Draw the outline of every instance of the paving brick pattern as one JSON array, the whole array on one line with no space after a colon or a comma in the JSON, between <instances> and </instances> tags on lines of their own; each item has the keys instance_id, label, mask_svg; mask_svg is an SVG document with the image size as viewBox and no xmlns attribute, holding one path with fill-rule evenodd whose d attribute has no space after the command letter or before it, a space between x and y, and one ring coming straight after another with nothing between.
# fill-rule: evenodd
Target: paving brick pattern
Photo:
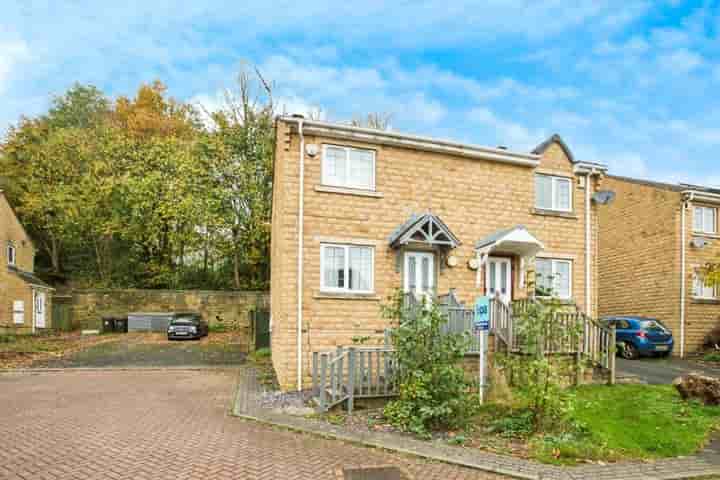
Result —
<instances>
[{"instance_id":1,"label":"paving brick pattern","mask_svg":"<svg viewBox=\"0 0 720 480\"><path fill-rule=\"evenodd\" d=\"M505 477L318 438L275 429L229 416L230 402L236 384L237 372L227 371L69 371L58 373L0 375L0 479L109 479L113 480L258 479L334 479L334 470L346 466L391 464L403 467L418 479L501 479Z\"/></svg>"}]
</instances>

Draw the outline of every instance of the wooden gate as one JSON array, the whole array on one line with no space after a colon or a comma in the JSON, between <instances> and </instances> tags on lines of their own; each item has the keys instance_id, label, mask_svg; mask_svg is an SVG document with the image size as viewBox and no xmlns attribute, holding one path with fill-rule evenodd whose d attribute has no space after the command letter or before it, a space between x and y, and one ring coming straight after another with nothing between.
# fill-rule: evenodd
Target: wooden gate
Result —
<instances>
[{"instance_id":1,"label":"wooden gate","mask_svg":"<svg viewBox=\"0 0 720 480\"><path fill-rule=\"evenodd\" d=\"M251 316L251 322L253 326L255 334L255 349L257 350L263 348L270 348L270 315L268 310L254 310L250 312Z\"/></svg>"},{"instance_id":2,"label":"wooden gate","mask_svg":"<svg viewBox=\"0 0 720 480\"><path fill-rule=\"evenodd\" d=\"M58 302L52 302L52 316L51 325L53 329L61 331L72 331L72 307L70 304Z\"/></svg>"}]
</instances>

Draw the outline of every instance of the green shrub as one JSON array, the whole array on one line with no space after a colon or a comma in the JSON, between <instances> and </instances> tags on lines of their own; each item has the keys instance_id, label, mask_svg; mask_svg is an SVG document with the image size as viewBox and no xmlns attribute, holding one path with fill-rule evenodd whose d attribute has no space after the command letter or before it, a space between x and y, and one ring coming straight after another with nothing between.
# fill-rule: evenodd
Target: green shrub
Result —
<instances>
[{"instance_id":1,"label":"green shrub","mask_svg":"<svg viewBox=\"0 0 720 480\"><path fill-rule=\"evenodd\" d=\"M711 352L704 355L703 358L704 361L713 362L720 362L720 352Z\"/></svg>"},{"instance_id":2,"label":"green shrub","mask_svg":"<svg viewBox=\"0 0 720 480\"><path fill-rule=\"evenodd\" d=\"M533 420L533 412L527 409L525 409L506 416L500 416L490 421L490 432L497 433L506 438L525 438L531 435L534 431Z\"/></svg>"},{"instance_id":3,"label":"green shrub","mask_svg":"<svg viewBox=\"0 0 720 480\"><path fill-rule=\"evenodd\" d=\"M427 437L432 429L447 428L455 429L465 427L474 413L477 405L470 392L470 387L460 364L469 343L466 334L444 334L441 329L446 320L435 304L424 304L419 308L409 309L404 306L402 294L398 293L389 305L383 307L383 314L398 325L392 332L391 339L395 349L398 366L397 380L399 393L397 400L387 403L383 413L390 423L403 430Z\"/></svg>"},{"instance_id":4,"label":"green shrub","mask_svg":"<svg viewBox=\"0 0 720 480\"><path fill-rule=\"evenodd\" d=\"M254 352L254 356L257 358L269 358L271 355L271 349L269 348L261 348L259 349L258 349Z\"/></svg>"},{"instance_id":5,"label":"green shrub","mask_svg":"<svg viewBox=\"0 0 720 480\"><path fill-rule=\"evenodd\" d=\"M560 320L561 303L553 299L542 302L531 303L520 316L521 321L516 322L518 339L522 339L522 355L497 355L498 362L504 366L511 374L514 384L518 386L519 393L526 399L531 415L534 432L558 430L567 420L572 408L571 398L563 388L561 362L554 361L544 353L545 346L565 342L576 344L580 333L578 328L569 327Z\"/></svg>"},{"instance_id":6,"label":"green shrub","mask_svg":"<svg viewBox=\"0 0 720 480\"><path fill-rule=\"evenodd\" d=\"M223 333L229 331L230 331L230 329L226 324L220 323L212 323L214 324L210 324L208 328L209 332L218 333Z\"/></svg>"}]
</instances>

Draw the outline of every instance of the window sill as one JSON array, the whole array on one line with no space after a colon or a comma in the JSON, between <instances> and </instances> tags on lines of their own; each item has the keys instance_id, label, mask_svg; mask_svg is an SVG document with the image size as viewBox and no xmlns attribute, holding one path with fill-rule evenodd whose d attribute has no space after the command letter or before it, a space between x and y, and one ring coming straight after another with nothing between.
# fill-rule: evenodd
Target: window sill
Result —
<instances>
[{"instance_id":1,"label":"window sill","mask_svg":"<svg viewBox=\"0 0 720 480\"><path fill-rule=\"evenodd\" d=\"M692 234L693 237L701 237L715 239L720 239L720 234L716 233L702 232L693 231Z\"/></svg>"},{"instance_id":2,"label":"window sill","mask_svg":"<svg viewBox=\"0 0 720 480\"><path fill-rule=\"evenodd\" d=\"M360 196L376 198L382 198L384 197L383 193L375 191L358 189L353 188L339 187L323 185L317 185L313 188L316 192L327 193L334 193L339 194Z\"/></svg>"},{"instance_id":3,"label":"window sill","mask_svg":"<svg viewBox=\"0 0 720 480\"><path fill-rule=\"evenodd\" d=\"M571 297L567 298L549 297L536 296L535 298L540 302L553 300L557 301L560 305L574 305L576 304L575 300Z\"/></svg>"},{"instance_id":4,"label":"window sill","mask_svg":"<svg viewBox=\"0 0 720 480\"><path fill-rule=\"evenodd\" d=\"M696 297L692 297L692 303L701 304L720 304L720 298L708 298Z\"/></svg>"},{"instance_id":5,"label":"window sill","mask_svg":"<svg viewBox=\"0 0 720 480\"><path fill-rule=\"evenodd\" d=\"M530 212L534 215L545 216L550 216L571 219L577 220L579 217L572 212L568 212L552 210L533 208Z\"/></svg>"},{"instance_id":6,"label":"window sill","mask_svg":"<svg viewBox=\"0 0 720 480\"><path fill-rule=\"evenodd\" d=\"M314 299L323 300L327 299L334 300L361 300L378 301L382 298L374 293L352 293L330 292L320 292L316 292L313 297Z\"/></svg>"}]
</instances>

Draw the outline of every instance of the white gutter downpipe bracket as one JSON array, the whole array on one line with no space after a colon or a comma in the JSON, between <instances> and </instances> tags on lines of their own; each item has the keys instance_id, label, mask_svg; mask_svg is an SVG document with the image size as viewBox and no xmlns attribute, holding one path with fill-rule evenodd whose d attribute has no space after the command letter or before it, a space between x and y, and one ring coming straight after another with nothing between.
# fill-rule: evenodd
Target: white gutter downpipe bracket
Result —
<instances>
[{"instance_id":1,"label":"white gutter downpipe bracket","mask_svg":"<svg viewBox=\"0 0 720 480\"><path fill-rule=\"evenodd\" d=\"M303 316L303 259L304 237L304 158L305 142L303 132L303 118L297 118L298 132L300 140L299 157L299 190L298 221L298 235L297 284L297 390L302 391L302 380L303 376L302 367L302 338Z\"/></svg>"}]
</instances>

